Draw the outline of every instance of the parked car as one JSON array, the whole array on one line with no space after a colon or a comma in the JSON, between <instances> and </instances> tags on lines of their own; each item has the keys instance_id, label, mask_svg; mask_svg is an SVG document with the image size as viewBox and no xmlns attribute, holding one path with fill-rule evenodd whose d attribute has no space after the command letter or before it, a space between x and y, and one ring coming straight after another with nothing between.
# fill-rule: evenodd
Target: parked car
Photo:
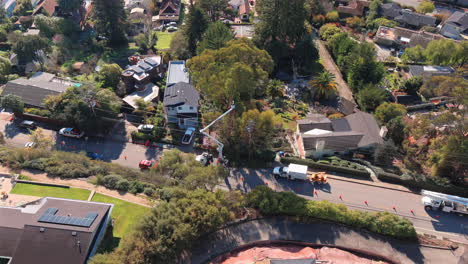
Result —
<instances>
[{"instance_id":1,"label":"parked car","mask_svg":"<svg viewBox=\"0 0 468 264\"><path fill-rule=\"evenodd\" d=\"M156 166L154 166L155 164L155 160L141 160L139 164L139 168L142 170L150 169L151 168Z\"/></svg>"},{"instance_id":2,"label":"parked car","mask_svg":"<svg viewBox=\"0 0 468 264\"><path fill-rule=\"evenodd\" d=\"M164 25L167 27L172 26L177 26L177 22L170 22Z\"/></svg>"},{"instance_id":3,"label":"parked car","mask_svg":"<svg viewBox=\"0 0 468 264\"><path fill-rule=\"evenodd\" d=\"M59 134L63 136L75 138L80 138L84 136L84 132L80 132L79 130L72 128L63 128L59 130Z\"/></svg>"},{"instance_id":4,"label":"parked car","mask_svg":"<svg viewBox=\"0 0 468 264\"><path fill-rule=\"evenodd\" d=\"M178 28L174 26L171 26L167 27L166 31L167 29L167 32L174 32L178 30Z\"/></svg>"},{"instance_id":5,"label":"parked car","mask_svg":"<svg viewBox=\"0 0 468 264\"><path fill-rule=\"evenodd\" d=\"M35 148L37 145L37 143L35 142L28 142L25 144L25 148Z\"/></svg>"},{"instance_id":6,"label":"parked car","mask_svg":"<svg viewBox=\"0 0 468 264\"><path fill-rule=\"evenodd\" d=\"M103 160L102 155L99 154L95 152L88 152L87 151L86 156L93 160Z\"/></svg>"},{"instance_id":7,"label":"parked car","mask_svg":"<svg viewBox=\"0 0 468 264\"><path fill-rule=\"evenodd\" d=\"M188 145L189 144L190 144L194 136L195 132L195 128L191 127L189 127L186 131L182 139L182 144Z\"/></svg>"},{"instance_id":8,"label":"parked car","mask_svg":"<svg viewBox=\"0 0 468 264\"><path fill-rule=\"evenodd\" d=\"M33 121L27 120L22 121L19 125L19 127L23 128L32 129L36 129L37 127L36 123Z\"/></svg>"},{"instance_id":9,"label":"parked car","mask_svg":"<svg viewBox=\"0 0 468 264\"><path fill-rule=\"evenodd\" d=\"M154 126L149 124L143 124L145 125L140 125L138 126L138 130L139 132L148 133L152 132L154 128Z\"/></svg>"}]
</instances>

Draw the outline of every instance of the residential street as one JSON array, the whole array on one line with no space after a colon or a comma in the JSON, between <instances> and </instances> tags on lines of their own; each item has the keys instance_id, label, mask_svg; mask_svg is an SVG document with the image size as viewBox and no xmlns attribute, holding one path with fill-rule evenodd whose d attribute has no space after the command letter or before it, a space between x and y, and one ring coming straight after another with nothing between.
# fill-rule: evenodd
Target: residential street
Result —
<instances>
[{"instance_id":1,"label":"residential street","mask_svg":"<svg viewBox=\"0 0 468 264\"><path fill-rule=\"evenodd\" d=\"M330 179L329 184L322 186L315 186L309 183L298 181L288 181L284 179L277 180L272 175L272 169L233 169L230 176L226 181L225 188L248 191L256 186L267 184L272 188L279 191L291 190L309 199L327 200L338 203L342 203L355 209L374 211L387 211L394 212L411 220L419 231L426 233L449 238L468 243L468 222L466 217L439 212L426 212L421 203L421 196L417 194L378 187L340 180ZM83 139L75 139L58 136L55 131L45 129L46 133L56 137L57 148L66 151L92 151L103 155L104 160L137 169L139 161L143 159L156 159L162 152L163 148L147 147L130 143L118 142L107 139L90 137L87 141ZM25 143L29 141L28 131L19 128L10 122L8 113L0 113L0 130L4 132L7 144L16 147L24 147ZM363 202L367 200L368 206ZM396 210L391 209L394 205ZM414 216L410 211L413 210Z\"/></svg>"},{"instance_id":2,"label":"residential street","mask_svg":"<svg viewBox=\"0 0 468 264\"><path fill-rule=\"evenodd\" d=\"M301 181L289 181L285 179L275 179L272 174L272 169L241 169L232 171L231 176L226 182L226 187L243 191L248 191L257 186L268 184L268 186L278 191L293 191L303 196L304 198L314 200L328 200L337 203L342 203L353 209L372 211L387 211L396 213L407 218L413 222L418 232L420 232L454 239L461 242L468 243L468 224L467 217L438 211L426 212L421 202L422 196L414 193L383 188L357 183L358 182L367 183L369 184L373 182L359 181L353 182L334 179L329 179L329 184L323 185L318 184L314 185L310 183ZM412 209L414 214L410 213Z\"/></svg>"}]
</instances>

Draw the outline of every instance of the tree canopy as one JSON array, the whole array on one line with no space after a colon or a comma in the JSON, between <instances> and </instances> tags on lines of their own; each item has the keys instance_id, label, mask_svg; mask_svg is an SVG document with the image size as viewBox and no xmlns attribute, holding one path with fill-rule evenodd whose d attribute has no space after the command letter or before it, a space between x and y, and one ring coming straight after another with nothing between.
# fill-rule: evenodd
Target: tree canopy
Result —
<instances>
[{"instance_id":1,"label":"tree canopy","mask_svg":"<svg viewBox=\"0 0 468 264\"><path fill-rule=\"evenodd\" d=\"M117 64L113 63L115 64L106 64L102 66L100 71L99 71L97 76L97 80L100 84L101 87L106 88L111 88L115 90L121 79L122 68Z\"/></svg>"},{"instance_id":2,"label":"tree canopy","mask_svg":"<svg viewBox=\"0 0 468 264\"><path fill-rule=\"evenodd\" d=\"M357 100L362 110L370 112L377 108L380 104L384 102L387 96L385 90L376 87L371 85L367 85L357 93Z\"/></svg>"},{"instance_id":3,"label":"tree canopy","mask_svg":"<svg viewBox=\"0 0 468 264\"><path fill-rule=\"evenodd\" d=\"M1 105L3 108L10 109L12 112L17 113L23 113L24 107L24 103L20 97L16 95L9 94L1 98Z\"/></svg>"},{"instance_id":4,"label":"tree canopy","mask_svg":"<svg viewBox=\"0 0 468 264\"><path fill-rule=\"evenodd\" d=\"M15 7L13 11L13 15L18 16L27 16L32 14L33 9L32 2L29 0L17 0L16 6Z\"/></svg>"},{"instance_id":5,"label":"tree canopy","mask_svg":"<svg viewBox=\"0 0 468 264\"><path fill-rule=\"evenodd\" d=\"M57 3L61 14L68 14L73 12L77 12L82 5L83 4L83 0L58 0Z\"/></svg>"},{"instance_id":6,"label":"tree canopy","mask_svg":"<svg viewBox=\"0 0 468 264\"><path fill-rule=\"evenodd\" d=\"M215 22L219 20L220 16L221 16L228 6L229 0L201 0L197 2L201 8L205 10L205 12L209 15L211 22Z\"/></svg>"},{"instance_id":7,"label":"tree canopy","mask_svg":"<svg viewBox=\"0 0 468 264\"><path fill-rule=\"evenodd\" d=\"M425 14L427 13L431 13L435 10L435 6L433 2L426 0L425 0L421 2L416 9L419 13Z\"/></svg>"},{"instance_id":8,"label":"tree canopy","mask_svg":"<svg viewBox=\"0 0 468 264\"><path fill-rule=\"evenodd\" d=\"M247 102L255 96L262 95L265 93L265 85L273 66L272 60L266 51L258 49L250 40L243 39L229 41L224 48L217 50L207 50L200 55L193 58L187 62L187 66L190 70L195 87L200 91L207 100L211 102L220 109L225 110L229 108L234 101L240 108L243 102Z\"/></svg>"},{"instance_id":9,"label":"tree canopy","mask_svg":"<svg viewBox=\"0 0 468 264\"><path fill-rule=\"evenodd\" d=\"M115 118L120 111L121 101L110 89L102 89L88 85L78 85L67 88L67 91L59 95L46 98L45 103L46 108L51 112L51 116L54 118L70 124L80 129L89 130L96 130L104 127L103 118Z\"/></svg>"},{"instance_id":10,"label":"tree canopy","mask_svg":"<svg viewBox=\"0 0 468 264\"><path fill-rule=\"evenodd\" d=\"M208 49L214 50L219 49L225 46L228 41L234 39L234 35L232 31L222 22L218 21L209 25L206 31L203 36L202 40L198 46L197 53L200 54L205 50Z\"/></svg>"},{"instance_id":11,"label":"tree canopy","mask_svg":"<svg viewBox=\"0 0 468 264\"><path fill-rule=\"evenodd\" d=\"M26 63L35 60L41 61L41 57L38 52L41 51L48 52L51 48L48 40L42 37L35 35L20 35L14 42L12 47L12 51L16 53L20 62Z\"/></svg>"},{"instance_id":12,"label":"tree canopy","mask_svg":"<svg viewBox=\"0 0 468 264\"><path fill-rule=\"evenodd\" d=\"M384 102L383 104L379 105L376 109L374 114L377 120L381 122L382 124L386 124L391 120L398 117L403 116L407 113L406 109L404 105L394 103Z\"/></svg>"},{"instance_id":13,"label":"tree canopy","mask_svg":"<svg viewBox=\"0 0 468 264\"><path fill-rule=\"evenodd\" d=\"M191 5L189 8L189 12L185 19L186 23L183 28L185 34L188 47L188 51L190 52L192 56L196 55L196 51L198 43L200 42L204 33L208 26L208 19L203 9L200 8L196 5Z\"/></svg>"},{"instance_id":14,"label":"tree canopy","mask_svg":"<svg viewBox=\"0 0 468 264\"><path fill-rule=\"evenodd\" d=\"M93 17L95 21L95 25L97 32L103 36L108 40L110 45L117 46L126 44L127 40L125 34L125 28L126 14L124 8L124 0L93 0Z\"/></svg>"}]
</instances>

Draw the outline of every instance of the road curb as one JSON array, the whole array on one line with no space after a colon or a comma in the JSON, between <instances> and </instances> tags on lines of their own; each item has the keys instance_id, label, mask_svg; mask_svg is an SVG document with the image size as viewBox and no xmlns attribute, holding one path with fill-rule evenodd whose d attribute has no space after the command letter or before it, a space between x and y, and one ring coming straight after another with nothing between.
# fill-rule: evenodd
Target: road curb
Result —
<instances>
[{"instance_id":1,"label":"road curb","mask_svg":"<svg viewBox=\"0 0 468 264\"><path fill-rule=\"evenodd\" d=\"M366 183L354 181L346 179L341 178L343 177L330 176L329 174L328 178L336 180L338 180L353 183L370 186L380 188L392 190L409 193L418 193L408 190L404 190L396 188L389 187Z\"/></svg>"}]
</instances>

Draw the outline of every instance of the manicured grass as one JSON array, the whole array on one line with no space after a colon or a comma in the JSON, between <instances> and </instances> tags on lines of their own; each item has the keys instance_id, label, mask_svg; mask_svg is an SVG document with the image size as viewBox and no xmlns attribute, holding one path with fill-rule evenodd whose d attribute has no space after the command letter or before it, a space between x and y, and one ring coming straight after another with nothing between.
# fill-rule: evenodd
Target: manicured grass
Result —
<instances>
[{"instance_id":1,"label":"manicured grass","mask_svg":"<svg viewBox=\"0 0 468 264\"><path fill-rule=\"evenodd\" d=\"M43 197L52 197L72 199L81 200L87 200L89 196L91 191L85 189L71 188L54 187L23 183L17 183L11 192L13 194L27 195Z\"/></svg>"},{"instance_id":2,"label":"manicured grass","mask_svg":"<svg viewBox=\"0 0 468 264\"><path fill-rule=\"evenodd\" d=\"M158 31L157 33L158 39L156 47L158 50L163 49L169 49L171 41L175 34L175 33L164 32Z\"/></svg>"},{"instance_id":3,"label":"manicured grass","mask_svg":"<svg viewBox=\"0 0 468 264\"><path fill-rule=\"evenodd\" d=\"M121 238L125 235L129 234L132 230L132 228L144 215L150 211L150 208L135 204L111 197L96 193L93 197L92 201L105 203L109 203L114 204L111 217L115 220L114 230L113 231L114 237L118 237Z\"/></svg>"}]
</instances>

